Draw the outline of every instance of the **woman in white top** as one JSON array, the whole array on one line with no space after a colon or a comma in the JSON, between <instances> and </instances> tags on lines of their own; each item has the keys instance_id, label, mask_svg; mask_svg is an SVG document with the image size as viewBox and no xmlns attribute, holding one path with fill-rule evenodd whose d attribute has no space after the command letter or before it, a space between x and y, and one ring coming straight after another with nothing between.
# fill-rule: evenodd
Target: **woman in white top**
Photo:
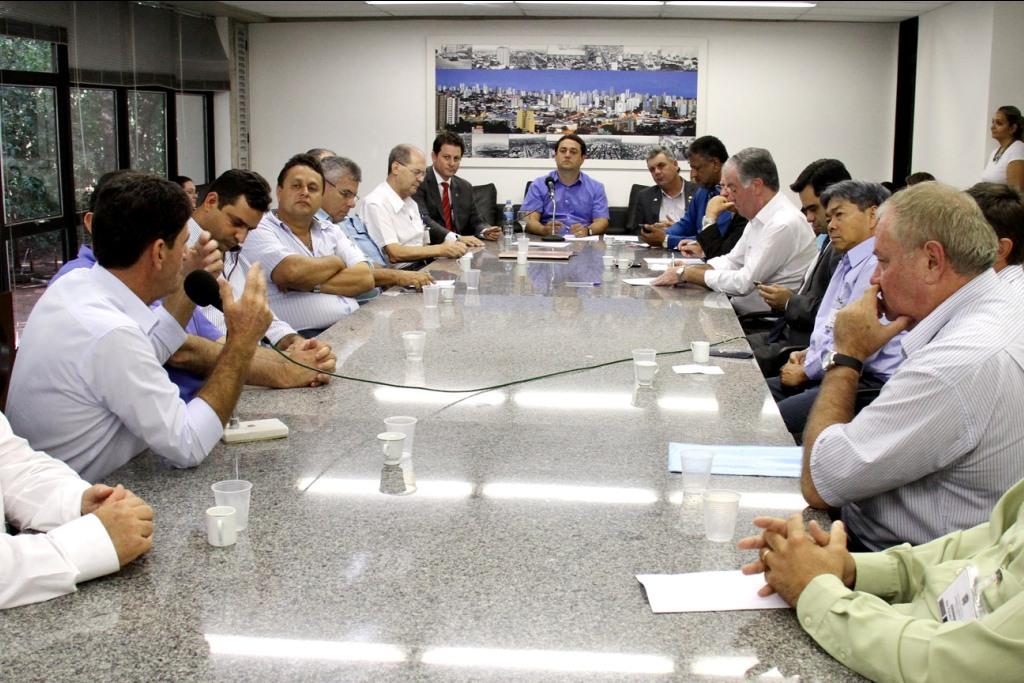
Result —
<instances>
[{"instance_id":1,"label":"woman in white top","mask_svg":"<svg viewBox=\"0 0 1024 683\"><path fill-rule=\"evenodd\" d=\"M994 114L991 124L991 136L1000 144L983 172L982 181L1006 184L1024 192L1024 141L1024 124L1020 110L1014 106L1001 106Z\"/></svg>"}]
</instances>

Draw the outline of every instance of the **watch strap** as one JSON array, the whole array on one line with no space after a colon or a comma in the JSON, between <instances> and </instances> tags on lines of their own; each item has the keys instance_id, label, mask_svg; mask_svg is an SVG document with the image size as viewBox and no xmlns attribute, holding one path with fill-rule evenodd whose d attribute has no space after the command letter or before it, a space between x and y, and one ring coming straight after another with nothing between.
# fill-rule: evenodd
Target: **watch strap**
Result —
<instances>
[{"instance_id":1,"label":"watch strap","mask_svg":"<svg viewBox=\"0 0 1024 683\"><path fill-rule=\"evenodd\" d=\"M854 369L859 373L863 373L864 363L858 359L848 355L837 353L830 354L827 370L836 367L846 367Z\"/></svg>"}]
</instances>

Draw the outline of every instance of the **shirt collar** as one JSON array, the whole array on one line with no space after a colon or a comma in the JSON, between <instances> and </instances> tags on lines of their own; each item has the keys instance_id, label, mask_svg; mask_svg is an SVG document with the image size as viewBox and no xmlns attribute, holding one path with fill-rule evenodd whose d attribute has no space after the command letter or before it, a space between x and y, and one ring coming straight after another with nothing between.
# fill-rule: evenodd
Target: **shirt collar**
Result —
<instances>
[{"instance_id":1,"label":"shirt collar","mask_svg":"<svg viewBox=\"0 0 1024 683\"><path fill-rule=\"evenodd\" d=\"M872 236L862 242L849 250L844 254L843 258L848 268L853 268L859 265L873 254L875 238Z\"/></svg>"},{"instance_id":2,"label":"shirt collar","mask_svg":"<svg viewBox=\"0 0 1024 683\"><path fill-rule=\"evenodd\" d=\"M319 221L323 221L333 223L330 215L322 208L320 208L315 215L314 218Z\"/></svg>"},{"instance_id":3,"label":"shirt collar","mask_svg":"<svg viewBox=\"0 0 1024 683\"><path fill-rule=\"evenodd\" d=\"M997 275L1003 283L1012 283L1024 281L1024 267L1019 264L1014 265L1009 265L1000 270Z\"/></svg>"},{"instance_id":4,"label":"shirt collar","mask_svg":"<svg viewBox=\"0 0 1024 683\"><path fill-rule=\"evenodd\" d=\"M576 182L571 185L565 185L561 180L556 169L548 174L548 177L552 177L556 182L566 187L570 187L581 184L583 183L584 175L582 171L580 172Z\"/></svg>"},{"instance_id":5,"label":"shirt collar","mask_svg":"<svg viewBox=\"0 0 1024 683\"><path fill-rule=\"evenodd\" d=\"M156 313L131 289L111 272L97 263L89 272L96 286L118 302L122 311L127 315L148 335L157 323Z\"/></svg>"},{"instance_id":6,"label":"shirt collar","mask_svg":"<svg viewBox=\"0 0 1024 683\"><path fill-rule=\"evenodd\" d=\"M992 269L988 269L971 280L955 292L938 306L905 335L901 343L904 355L908 357L931 341L940 330L964 308L968 306L974 301L984 296L997 287L1004 286Z\"/></svg>"},{"instance_id":7,"label":"shirt collar","mask_svg":"<svg viewBox=\"0 0 1024 683\"><path fill-rule=\"evenodd\" d=\"M198 240L202 231L202 228L194 218L190 217L187 222L187 226L189 231L189 237L188 242L190 245L195 244Z\"/></svg>"},{"instance_id":8,"label":"shirt collar","mask_svg":"<svg viewBox=\"0 0 1024 683\"><path fill-rule=\"evenodd\" d=\"M668 194L664 189L660 188L662 196L668 199L673 200L678 198L684 195L685 187L685 183L682 183L680 186L679 192L674 196Z\"/></svg>"},{"instance_id":9,"label":"shirt collar","mask_svg":"<svg viewBox=\"0 0 1024 683\"><path fill-rule=\"evenodd\" d=\"M432 171L435 177L439 190L442 184L446 182L450 182L451 179L445 180L437 171L432 165L431 167ZM449 189L451 189L451 185L449 185Z\"/></svg>"},{"instance_id":10,"label":"shirt collar","mask_svg":"<svg viewBox=\"0 0 1024 683\"><path fill-rule=\"evenodd\" d=\"M783 197L781 192L776 192L772 199L767 203L762 208L754 217L751 222L756 221L762 225L768 222L778 211L782 210L788 201Z\"/></svg>"},{"instance_id":11,"label":"shirt collar","mask_svg":"<svg viewBox=\"0 0 1024 683\"><path fill-rule=\"evenodd\" d=\"M406 203L388 183L385 181L381 183L383 198L395 214L397 214L405 207Z\"/></svg>"}]
</instances>

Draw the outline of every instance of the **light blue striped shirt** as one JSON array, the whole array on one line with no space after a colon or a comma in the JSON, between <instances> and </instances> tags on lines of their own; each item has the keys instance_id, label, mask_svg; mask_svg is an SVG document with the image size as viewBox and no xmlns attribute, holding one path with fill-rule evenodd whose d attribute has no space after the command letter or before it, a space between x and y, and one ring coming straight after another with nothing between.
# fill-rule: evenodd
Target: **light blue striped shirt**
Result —
<instances>
[{"instance_id":1,"label":"light blue striped shirt","mask_svg":"<svg viewBox=\"0 0 1024 683\"><path fill-rule=\"evenodd\" d=\"M862 410L850 423L831 425L819 435L811 453L810 472L816 490L829 505L842 508L843 520L865 545L875 550L906 542L917 544L984 522L999 497L1024 475L1024 316L1017 288L1007 286L990 269L964 285L907 333L902 343L905 360L872 404Z\"/></svg>"}]
</instances>

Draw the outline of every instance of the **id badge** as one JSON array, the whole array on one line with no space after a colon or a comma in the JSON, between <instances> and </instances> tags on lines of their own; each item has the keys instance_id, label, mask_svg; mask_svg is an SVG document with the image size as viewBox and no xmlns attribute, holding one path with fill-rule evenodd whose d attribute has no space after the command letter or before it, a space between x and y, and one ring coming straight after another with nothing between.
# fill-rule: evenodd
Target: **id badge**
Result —
<instances>
[{"instance_id":1,"label":"id badge","mask_svg":"<svg viewBox=\"0 0 1024 683\"><path fill-rule=\"evenodd\" d=\"M968 565L961 570L949 586L941 595L937 601L942 622L957 621L973 621L979 617L977 609L976 589L977 571L975 567Z\"/></svg>"}]
</instances>

